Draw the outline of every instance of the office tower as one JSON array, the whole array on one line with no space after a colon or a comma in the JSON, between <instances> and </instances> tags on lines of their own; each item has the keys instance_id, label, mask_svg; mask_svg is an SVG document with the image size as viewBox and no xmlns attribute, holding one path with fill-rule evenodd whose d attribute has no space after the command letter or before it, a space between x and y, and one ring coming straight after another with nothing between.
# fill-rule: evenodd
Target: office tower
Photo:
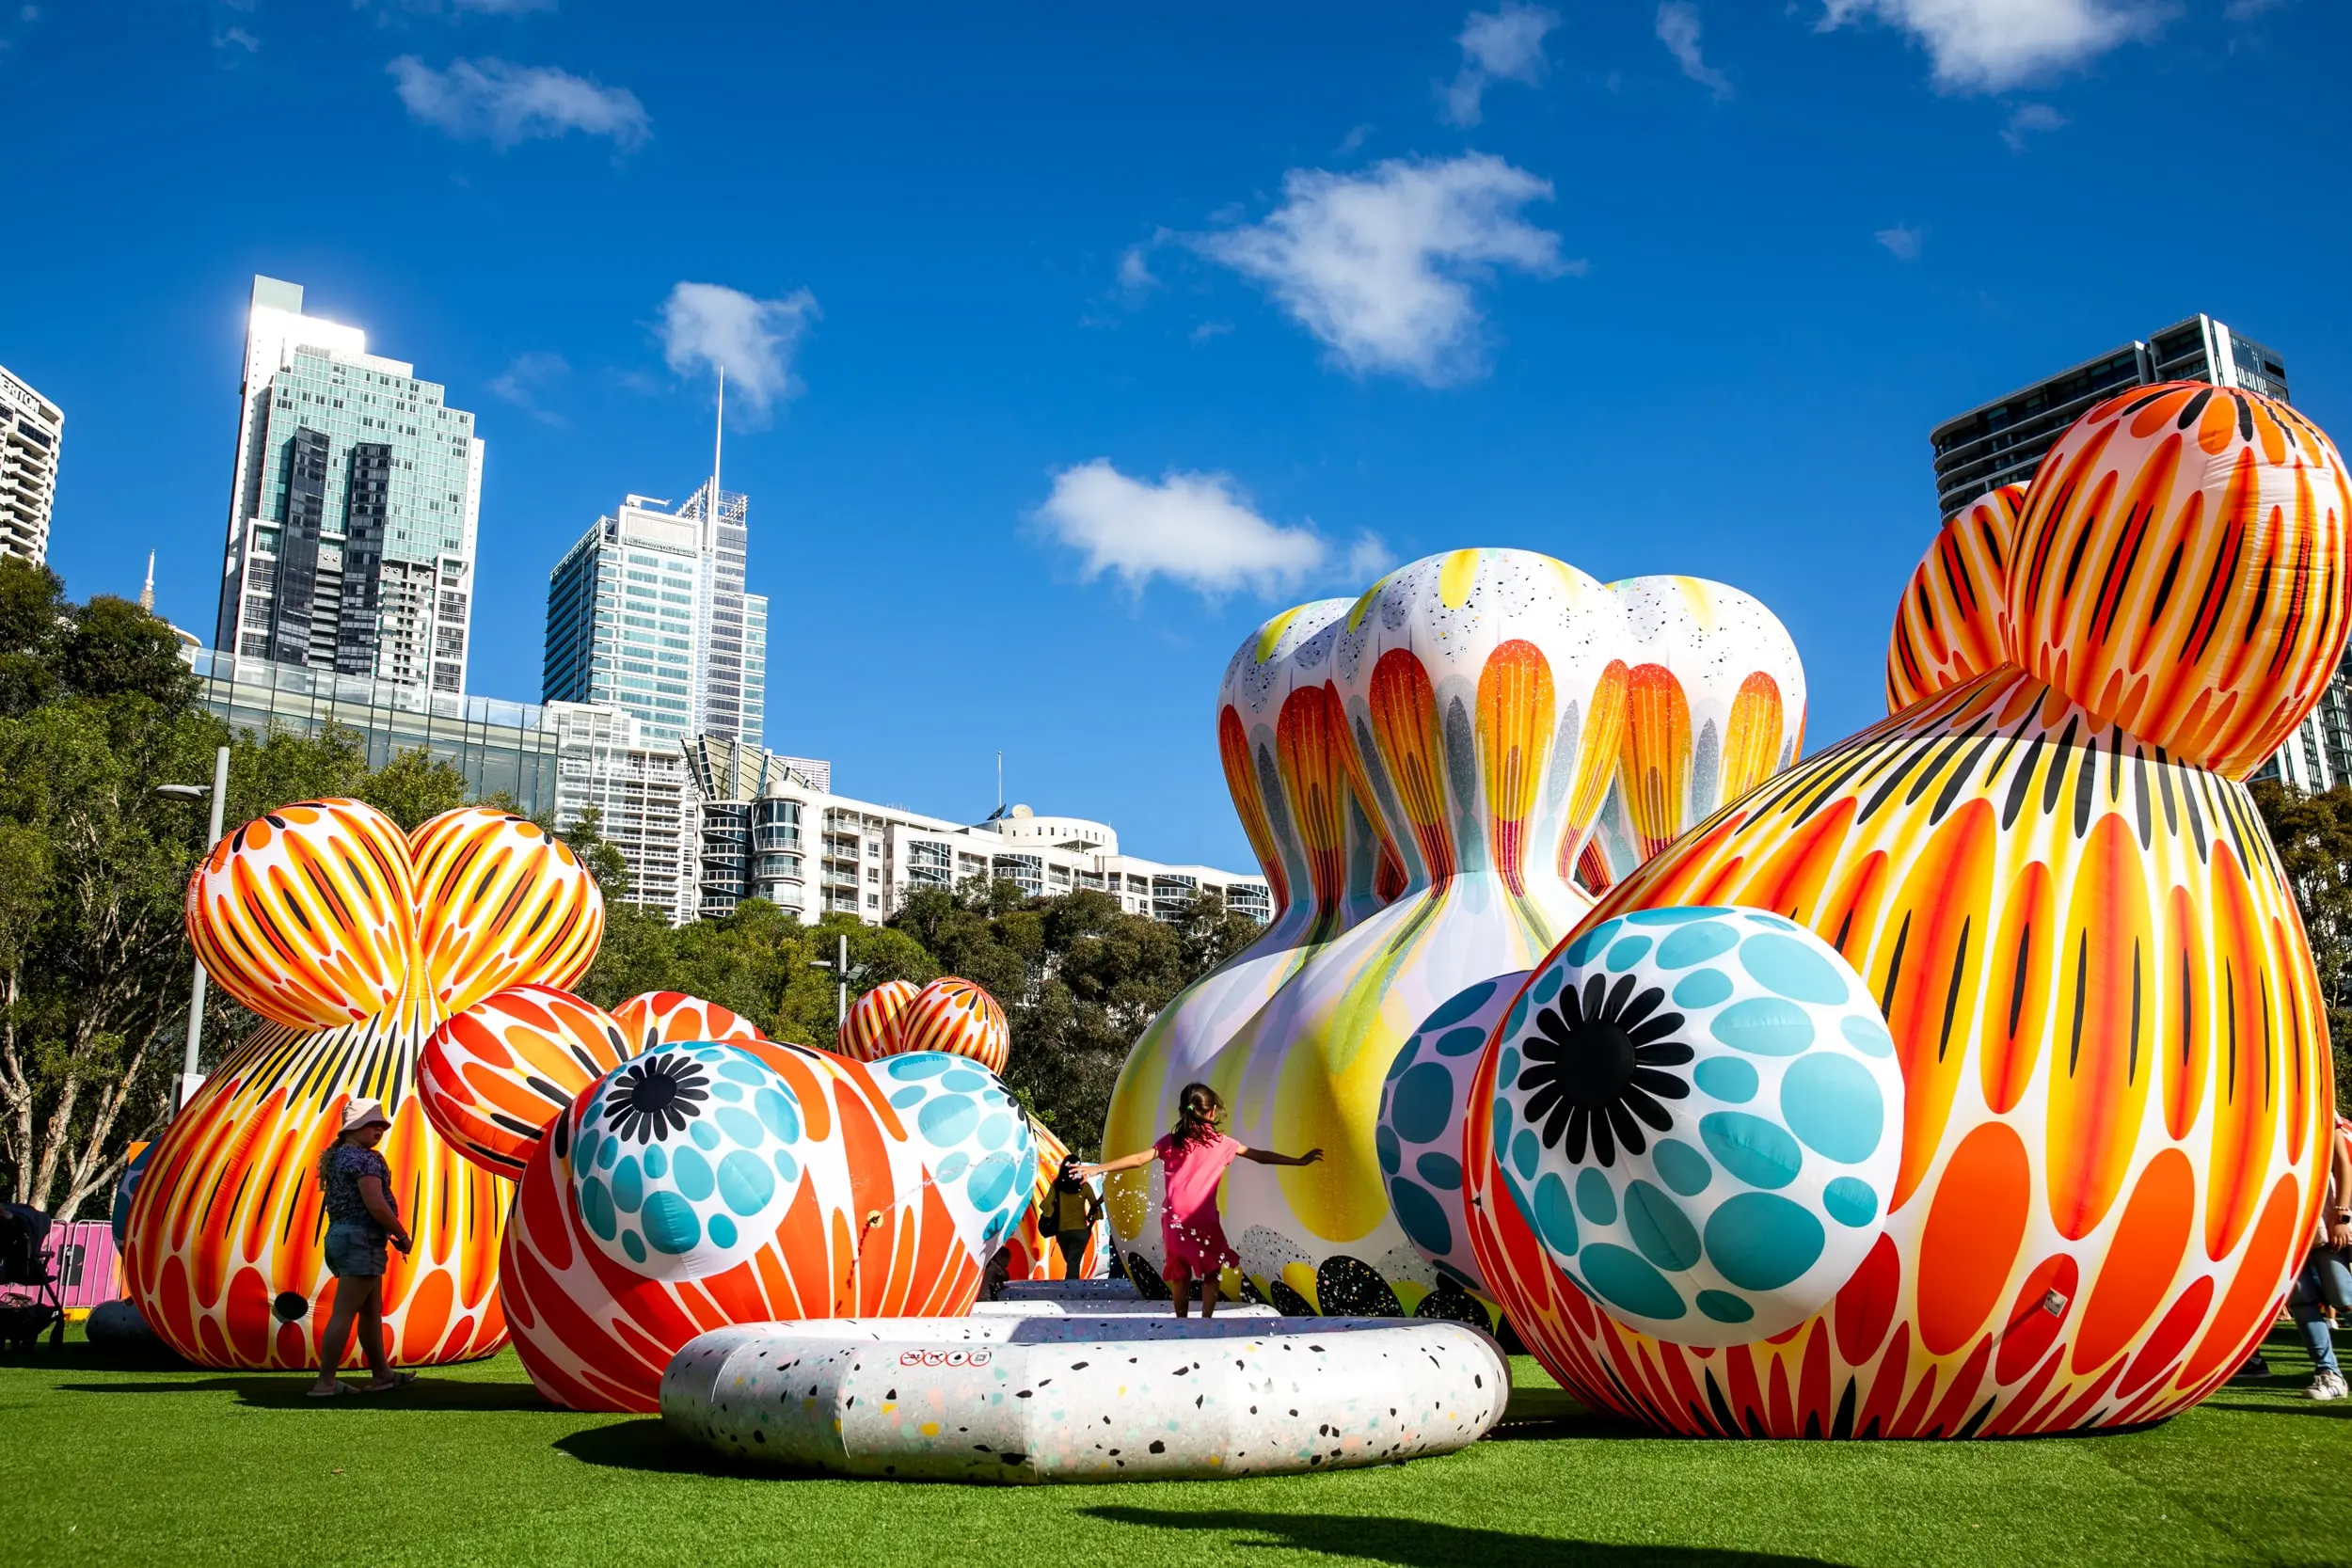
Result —
<instances>
[{"instance_id":1,"label":"office tower","mask_svg":"<svg viewBox=\"0 0 2352 1568\"><path fill-rule=\"evenodd\" d=\"M443 386L416 378L414 365L368 354L362 330L303 314L301 286L258 276L253 284L216 644L224 652L452 693L464 691L484 447L471 414L446 405Z\"/></svg>"},{"instance_id":2,"label":"office tower","mask_svg":"<svg viewBox=\"0 0 2352 1568\"><path fill-rule=\"evenodd\" d=\"M0 553L44 562L55 496L63 419L62 409L0 366Z\"/></svg>"},{"instance_id":3,"label":"office tower","mask_svg":"<svg viewBox=\"0 0 2352 1568\"><path fill-rule=\"evenodd\" d=\"M631 494L612 515L598 517L550 574L543 675L543 700L616 707L639 720L646 738L677 741L704 735L758 749L763 733L767 599L745 592L748 502L744 495L721 488L715 453L713 475L675 513L666 501Z\"/></svg>"},{"instance_id":4,"label":"office tower","mask_svg":"<svg viewBox=\"0 0 2352 1568\"><path fill-rule=\"evenodd\" d=\"M1939 513L1947 517L1994 487L2027 483L2051 447L2080 416L2098 403L2134 386L2197 380L2291 402L2282 360L2278 353L2202 313L1966 412L1935 427L1931 436ZM2256 777L2273 777L2305 789L2325 789L2352 779L2352 655L2348 655L2316 708Z\"/></svg>"},{"instance_id":5,"label":"office tower","mask_svg":"<svg viewBox=\"0 0 2352 1568\"><path fill-rule=\"evenodd\" d=\"M2136 341L1937 425L1931 435L1939 515L1947 517L1989 491L2006 484L2026 484L2051 446L2085 411L2122 388L2175 381L2202 381L2290 402L2283 365L2278 354L2201 313L2142 341Z\"/></svg>"}]
</instances>

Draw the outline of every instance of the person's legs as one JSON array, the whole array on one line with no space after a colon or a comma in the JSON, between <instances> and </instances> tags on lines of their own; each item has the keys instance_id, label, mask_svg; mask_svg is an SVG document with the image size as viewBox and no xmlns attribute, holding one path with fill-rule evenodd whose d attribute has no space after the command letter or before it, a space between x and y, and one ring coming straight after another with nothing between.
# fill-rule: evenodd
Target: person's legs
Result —
<instances>
[{"instance_id":1,"label":"person's legs","mask_svg":"<svg viewBox=\"0 0 2352 1568\"><path fill-rule=\"evenodd\" d=\"M1163 1270L1163 1278L1170 1289L1173 1300L1175 1317L1181 1320L1188 1317L1189 1311L1191 1278L1188 1267L1184 1261L1171 1258Z\"/></svg>"},{"instance_id":2,"label":"person's legs","mask_svg":"<svg viewBox=\"0 0 2352 1568\"><path fill-rule=\"evenodd\" d=\"M1202 1316L1204 1320L1213 1318L1218 1301L1222 1271L1215 1266L1203 1271L1200 1281L1202 1307Z\"/></svg>"},{"instance_id":3,"label":"person's legs","mask_svg":"<svg viewBox=\"0 0 2352 1568\"><path fill-rule=\"evenodd\" d=\"M337 1387L339 1370L346 1351L360 1291L355 1289L358 1281L338 1277L335 1282L335 1301L321 1335L320 1351L321 1362L320 1374L312 1391L322 1393Z\"/></svg>"},{"instance_id":4,"label":"person's legs","mask_svg":"<svg viewBox=\"0 0 2352 1568\"><path fill-rule=\"evenodd\" d=\"M2330 1325L2325 1317L2326 1294L2330 1285L2326 1265L2331 1255L2314 1251L2296 1278L2289 1292L2289 1313L2302 1333L2315 1370L2309 1391L2312 1398L2324 1400L2342 1397L2345 1386L2335 1352ZM2340 1260L2336 1272L2343 1272Z\"/></svg>"},{"instance_id":5,"label":"person's legs","mask_svg":"<svg viewBox=\"0 0 2352 1568\"><path fill-rule=\"evenodd\" d=\"M386 1332L382 1315L382 1275L377 1275L358 1282L367 1287L358 1303L358 1319L359 1342L373 1376L371 1387L380 1389L393 1386L396 1380L389 1364Z\"/></svg>"},{"instance_id":6,"label":"person's legs","mask_svg":"<svg viewBox=\"0 0 2352 1568\"><path fill-rule=\"evenodd\" d=\"M1081 1277L1089 1231L1065 1231L1057 1234L1056 1240L1063 1259L1065 1268L1064 1277L1072 1279Z\"/></svg>"}]
</instances>

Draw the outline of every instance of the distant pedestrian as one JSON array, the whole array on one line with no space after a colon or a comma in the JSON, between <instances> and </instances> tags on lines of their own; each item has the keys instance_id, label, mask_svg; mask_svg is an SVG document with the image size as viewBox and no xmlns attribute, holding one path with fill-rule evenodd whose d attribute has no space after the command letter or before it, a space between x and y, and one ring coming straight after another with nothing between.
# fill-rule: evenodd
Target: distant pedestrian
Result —
<instances>
[{"instance_id":1,"label":"distant pedestrian","mask_svg":"<svg viewBox=\"0 0 2352 1568\"><path fill-rule=\"evenodd\" d=\"M353 1391L338 1376L356 1321L360 1351L373 1377L361 1391L385 1392L414 1381L413 1372L392 1372L382 1315L382 1286L388 1266L387 1243L406 1254L413 1243L390 1193L391 1177L388 1163L375 1149L390 1124L379 1101L355 1099L345 1106L339 1134L321 1158L317 1171L329 1221L324 1242L325 1258L336 1281L335 1301L321 1338L321 1370L309 1397L332 1398Z\"/></svg>"},{"instance_id":2,"label":"distant pedestrian","mask_svg":"<svg viewBox=\"0 0 2352 1568\"><path fill-rule=\"evenodd\" d=\"M2332 1337L2333 1322L2338 1311L2352 1310L2352 1122L2339 1116L2334 1122L2328 1196L2308 1256L2289 1292L2289 1312L2302 1331L2315 1369L2306 1395L2316 1402L2345 1398L2348 1385L2339 1366Z\"/></svg>"},{"instance_id":3,"label":"distant pedestrian","mask_svg":"<svg viewBox=\"0 0 2352 1568\"><path fill-rule=\"evenodd\" d=\"M1217 1130L1224 1109L1220 1099L1207 1084L1192 1083L1183 1088L1177 1125L1149 1149L1103 1164L1076 1167L1079 1179L1145 1166L1156 1159L1166 1166L1166 1201L1162 1211L1163 1276L1172 1291L1176 1317L1186 1318L1192 1283L1199 1278L1204 1318L1212 1318L1218 1300L1221 1269L1239 1260L1224 1235L1218 1206L1219 1185L1227 1168L1235 1157L1269 1165L1307 1166L1322 1160L1319 1147L1295 1157L1247 1147Z\"/></svg>"},{"instance_id":4,"label":"distant pedestrian","mask_svg":"<svg viewBox=\"0 0 2352 1568\"><path fill-rule=\"evenodd\" d=\"M1004 1289L1009 1282L1014 1266L1014 1254L1009 1244L999 1247L983 1268L979 1291L979 1299L990 1302L1000 1301Z\"/></svg>"},{"instance_id":5,"label":"distant pedestrian","mask_svg":"<svg viewBox=\"0 0 2352 1568\"><path fill-rule=\"evenodd\" d=\"M1048 1196L1047 1222L1064 1262L1064 1278L1080 1278L1093 1225L1103 1216L1103 1206L1079 1172L1081 1163L1074 1154L1064 1158Z\"/></svg>"}]
</instances>

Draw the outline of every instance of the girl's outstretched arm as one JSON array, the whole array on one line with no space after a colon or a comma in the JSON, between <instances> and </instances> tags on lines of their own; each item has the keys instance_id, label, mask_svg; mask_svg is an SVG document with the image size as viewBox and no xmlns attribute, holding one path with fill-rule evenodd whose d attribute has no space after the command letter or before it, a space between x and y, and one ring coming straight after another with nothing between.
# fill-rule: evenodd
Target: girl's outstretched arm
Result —
<instances>
[{"instance_id":1,"label":"girl's outstretched arm","mask_svg":"<svg viewBox=\"0 0 2352 1568\"><path fill-rule=\"evenodd\" d=\"M1101 1164L1080 1165L1075 1173L1079 1179L1084 1180L1105 1174L1141 1167L1150 1164L1158 1157L1156 1148L1147 1148L1141 1151Z\"/></svg>"},{"instance_id":2,"label":"girl's outstretched arm","mask_svg":"<svg viewBox=\"0 0 2352 1568\"><path fill-rule=\"evenodd\" d=\"M1263 1164L1288 1166L1305 1166L1320 1162L1324 1156L1321 1148L1311 1148L1302 1155L1292 1156L1266 1149L1256 1149L1245 1147L1236 1151L1236 1157Z\"/></svg>"}]
</instances>

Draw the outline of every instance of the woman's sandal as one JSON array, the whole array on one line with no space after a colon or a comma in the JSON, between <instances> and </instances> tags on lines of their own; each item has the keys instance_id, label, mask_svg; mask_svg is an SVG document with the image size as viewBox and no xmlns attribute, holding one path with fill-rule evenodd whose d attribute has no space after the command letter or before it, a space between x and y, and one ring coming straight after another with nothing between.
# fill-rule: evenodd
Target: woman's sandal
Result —
<instances>
[{"instance_id":1,"label":"woman's sandal","mask_svg":"<svg viewBox=\"0 0 2352 1568\"><path fill-rule=\"evenodd\" d=\"M417 1382L417 1373L413 1371L402 1371L395 1374L393 1381L389 1384L372 1384L361 1386L360 1392L377 1394L397 1391Z\"/></svg>"},{"instance_id":2,"label":"woman's sandal","mask_svg":"<svg viewBox=\"0 0 2352 1568\"><path fill-rule=\"evenodd\" d=\"M315 1400L326 1400L350 1394L355 1391L351 1386L338 1382L324 1390L314 1387L307 1392L307 1397Z\"/></svg>"}]
</instances>

